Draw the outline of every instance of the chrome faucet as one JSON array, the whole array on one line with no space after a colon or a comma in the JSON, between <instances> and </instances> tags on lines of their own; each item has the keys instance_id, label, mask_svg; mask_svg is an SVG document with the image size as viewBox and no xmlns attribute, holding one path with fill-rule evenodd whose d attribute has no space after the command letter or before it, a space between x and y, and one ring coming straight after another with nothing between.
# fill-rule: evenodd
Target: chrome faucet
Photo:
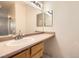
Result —
<instances>
[{"instance_id":1,"label":"chrome faucet","mask_svg":"<svg viewBox=\"0 0 79 59\"><path fill-rule=\"evenodd\" d=\"M18 35L17 33L15 40L16 38L16 40L21 39L23 38L23 36L20 30Z\"/></svg>"}]
</instances>

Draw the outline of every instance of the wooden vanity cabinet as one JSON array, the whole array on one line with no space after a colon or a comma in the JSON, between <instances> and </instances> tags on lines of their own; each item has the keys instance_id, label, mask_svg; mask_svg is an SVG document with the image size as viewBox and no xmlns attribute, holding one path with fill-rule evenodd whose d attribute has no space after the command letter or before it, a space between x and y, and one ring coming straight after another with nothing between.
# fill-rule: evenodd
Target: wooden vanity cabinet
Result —
<instances>
[{"instance_id":1,"label":"wooden vanity cabinet","mask_svg":"<svg viewBox=\"0 0 79 59\"><path fill-rule=\"evenodd\" d=\"M13 56L13 58L39 58L43 56L44 47L44 43L42 42L40 43L39 43L29 48L28 49L21 52Z\"/></svg>"}]
</instances>

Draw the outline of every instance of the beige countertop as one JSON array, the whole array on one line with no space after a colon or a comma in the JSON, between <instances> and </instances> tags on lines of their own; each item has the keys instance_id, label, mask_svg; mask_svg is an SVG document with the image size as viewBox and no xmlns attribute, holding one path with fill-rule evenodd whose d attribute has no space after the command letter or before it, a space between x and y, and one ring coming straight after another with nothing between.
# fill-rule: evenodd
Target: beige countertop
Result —
<instances>
[{"instance_id":1,"label":"beige countertop","mask_svg":"<svg viewBox=\"0 0 79 59\"><path fill-rule=\"evenodd\" d=\"M24 37L26 40L26 44L15 46L10 46L6 45L9 41L13 41L11 40L0 42L0 57L9 57L19 52L32 46L36 44L49 38L54 36L53 32L52 34L45 33L41 33L43 34L38 34L30 36ZM23 39L21 39L18 41L24 42ZM14 39L13 38L13 40L14 40ZM17 40L16 39L16 41L17 41ZM18 44L19 44L19 43L18 42Z\"/></svg>"}]
</instances>

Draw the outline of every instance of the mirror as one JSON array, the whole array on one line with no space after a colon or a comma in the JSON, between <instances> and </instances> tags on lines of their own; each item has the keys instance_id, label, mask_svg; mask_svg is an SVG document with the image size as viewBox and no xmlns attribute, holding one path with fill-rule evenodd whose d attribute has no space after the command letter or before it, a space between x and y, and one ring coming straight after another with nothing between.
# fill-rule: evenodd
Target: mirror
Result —
<instances>
[{"instance_id":1,"label":"mirror","mask_svg":"<svg viewBox=\"0 0 79 59\"><path fill-rule=\"evenodd\" d=\"M44 26L47 27L52 27L53 25L53 11L51 10L52 11L48 11L44 12Z\"/></svg>"},{"instance_id":2,"label":"mirror","mask_svg":"<svg viewBox=\"0 0 79 59\"><path fill-rule=\"evenodd\" d=\"M0 2L0 36L12 34L16 33L15 32L15 23L14 10L14 4L12 3L4 2Z\"/></svg>"},{"instance_id":3,"label":"mirror","mask_svg":"<svg viewBox=\"0 0 79 59\"><path fill-rule=\"evenodd\" d=\"M37 13L37 27L42 27L43 25L43 13L39 13L38 15Z\"/></svg>"},{"instance_id":4,"label":"mirror","mask_svg":"<svg viewBox=\"0 0 79 59\"><path fill-rule=\"evenodd\" d=\"M45 11L47 12L37 14L37 26L39 27L43 27L43 23L44 25L44 27L52 27L53 25L53 11L51 10L49 11ZM43 21L44 19L44 23Z\"/></svg>"},{"instance_id":5,"label":"mirror","mask_svg":"<svg viewBox=\"0 0 79 59\"><path fill-rule=\"evenodd\" d=\"M16 33L15 28L16 27L14 17L13 19L10 15L8 18L8 34L15 34Z\"/></svg>"}]
</instances>

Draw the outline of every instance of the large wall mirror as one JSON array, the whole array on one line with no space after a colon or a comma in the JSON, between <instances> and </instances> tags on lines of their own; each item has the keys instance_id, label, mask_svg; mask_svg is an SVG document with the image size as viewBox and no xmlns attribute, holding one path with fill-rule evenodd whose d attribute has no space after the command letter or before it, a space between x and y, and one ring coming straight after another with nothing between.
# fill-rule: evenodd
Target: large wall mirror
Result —
<instances>
[{"instance_id":1,"label":"large wall mirror","mask_svg":"<svg viewBox=\"0 0 79 59\"><path fill-rule=\"evenodd\" d=\"M44 27L52 27L53 25L53 10L49 10L51 11L47 11L42 13L37 14L37 27L43 27L43 23L44 25Z\"/></svg>"},{"instance_id":2,"label":"large wall mirror","mask_svg":"<svg viewBox=\"0 0 79 59\"><path fill-rule=\"evenodd\" d=\"M0 2L0 36L12 34L16 33L15 32L15 23L14 10L14 3L10 2Z\"/></svg>"}]
</instances>

